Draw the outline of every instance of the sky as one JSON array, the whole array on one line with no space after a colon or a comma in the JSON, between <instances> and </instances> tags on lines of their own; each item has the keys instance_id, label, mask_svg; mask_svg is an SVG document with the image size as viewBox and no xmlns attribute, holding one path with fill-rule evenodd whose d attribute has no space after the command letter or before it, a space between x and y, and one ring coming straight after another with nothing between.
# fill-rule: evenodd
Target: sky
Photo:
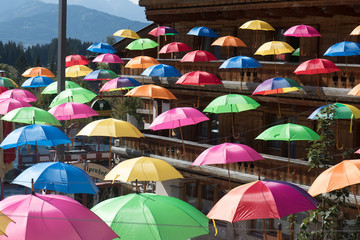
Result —
<instances>
[{"instance_id":1,"label":"sky","mask_svg":"<svg viewBox=\"0 0 360 240\"><path fill-rule=\"evenodd\" d=\"M72 4L73 5L80 5L91 9L95 9L104 12L117 16L126 18L132 20L147 22L144 11L146 9L138 5L138 0L67 0L68 5ZM47 3L51 3L58 4L60 0L40 0Z\"/></svg>"}]
</instances>

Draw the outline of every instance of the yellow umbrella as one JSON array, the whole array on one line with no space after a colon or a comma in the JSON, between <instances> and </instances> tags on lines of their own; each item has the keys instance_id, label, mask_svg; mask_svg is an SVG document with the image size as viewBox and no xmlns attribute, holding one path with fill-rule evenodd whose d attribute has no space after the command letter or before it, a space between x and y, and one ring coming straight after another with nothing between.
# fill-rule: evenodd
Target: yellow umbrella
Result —
<instances>
[{"instance_id":1,"label":"yellow umbrella","mask_svg":"<svg viewBox=\"0 0 360 240\"><path fill-rule=\"evenodd\" d=\"M139 56L132 58L125 66L125 68L129 68L134 69L138 68L143 69L147 68L154 65L160 64L157 60L151 57L147 56Z\"/></svg>"},{"instance_id":2,"label":"yellow umbrella","mask_svg":"<svg viewBox=\"0 0 360 240\"><path fill-rule=\"evenodd\" d=\"M3 235L7 236L6 233L6 229L9 223L13 222L15 222L6 215L2 212L0 210L0 235Z\"/></svg>"},{"instance_id":3,"label":"yellow umbrella","mask_svg":"<svg viewBox=\"0 0 360 240\"><path fill-rule=\"evenodd\" d=\"M240 25L240 29L260 30L267 31L275 31L275 29L268 23L264 21L260 20L252 20L245 23L241 26Z\"/></svg>"},{"instance_id":4,"label":"yellow umbrella","mask_svg":"<svg viewBox=\"0 0 360 240\"><path fill-rule=\"evenodd\" d=\"M135 158L124 161L120 163L106 175L104 180L111 180L113 181L118 180L123 182L140 181L162 181L179 178L183 178L180 172L178 172L175 168L165 161L158 159L149 157L145 157L141 157Z\"/></svg>"},{"instance_id":5,"label":"yellow umbrella","mask_svg":"<svg viewBox=\"0 0 360 240\"><path fill-rule=\"evenodd\" d=\"M119 30L112 35L122 37L124 38L139 39L140 37L137 33L131 30L127 29L123 29Z\"/></svg>"},{"instance_id":6,"label":"yellow umbrella","mask_svg":"<svg viewBox=\"0 0 360 240\"><path fill-rule=\"evenodd\" d=\"M70 67L69 67L65 69L65 77L71 77L75 78L76 77L85 76L91 72L93 71L93 70L86 66L82 65L75 65Z\"/></svg>"}]
</instances>

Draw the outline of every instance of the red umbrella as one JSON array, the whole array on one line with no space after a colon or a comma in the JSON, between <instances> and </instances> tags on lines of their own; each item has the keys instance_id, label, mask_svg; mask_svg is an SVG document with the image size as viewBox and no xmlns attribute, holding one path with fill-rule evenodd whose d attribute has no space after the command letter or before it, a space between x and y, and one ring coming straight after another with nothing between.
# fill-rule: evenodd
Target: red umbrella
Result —
<instances>
[{"instance_id":1,"label":"red umbrella","mask_svg":"<svg viewBox=\"0 0 360 240\"><path fill-rule=\"evenodd\" d=\"M0 86L0 94L8 90L8 89L2 86Z\"/></svg>"},{"instance_id":2,"label":"red umbrella","mask_svg":"<svg viewBox=\"0 0 360 240\"><path fill-rule=\"evenodd\" d=\"M188 53L182 58L180 62L207 62L211 61L218 60L214 55L209 52L200 50L196 50Z\"/></svg>"},{"instance_id":3,"label":"red umbrella","mask_svg":"<svg viewBox=\"0 0 360 240\"><path fill-rule=\"evenodd\" d=\"M69 67L75 65L85 65L89 64L90 61L84 56L80 55L71 55L67 56L65 60L66 64L66 67Z\"/></svg>"},{"instance_id":4,"label":"red umbrella","mask_svg":"<svg viewBox=\"0 0 360 240\"><path fill-rule=\"evenodd\" d=\"M341 70L332 62L326 59L321 59L315 58L317 59L312 59L304 62L299 65L294 72L294 73L298 75L302 74L307 75L312 75L316 74L317 76L317 85L318 95L320 95L319 90L319 83L318 74L325 73L329 73L339 71Z\"/></svg>"},{"instance_id":5,"label":"red umbrella","mask_svg":"<svg viewBox=\"0 0 360 240\"><path fill-rule=\"evenodd\" d=\"M219 79L213 74L207 72L201 71L193 71L195 72L190 72L185 74L181 77L180 77L176 83L176 84L187 85L199 85L197 86L204 85L214 85L223 84L221 80ZM198 88L198 101L196 108L199 107L199 92L200 88Z\"/></svg>"},{"instance_id":6,"label":"red umbrella","mask_svg":"<svg viewBox=\"0 0 360 240\"><path fill-rule=\"evenodd\" d=\"M163 46L159 52L161 54L171 53L176 52L186 51L190 51L193 50L186 44L181 42L173 42L168 44L164 46Z\"/></svg>"}]
</instances>

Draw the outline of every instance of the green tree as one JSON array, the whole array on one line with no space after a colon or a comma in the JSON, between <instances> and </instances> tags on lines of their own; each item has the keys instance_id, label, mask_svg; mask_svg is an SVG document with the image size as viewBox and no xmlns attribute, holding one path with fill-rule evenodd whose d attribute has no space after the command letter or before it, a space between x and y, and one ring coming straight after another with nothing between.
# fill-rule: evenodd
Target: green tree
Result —
<instances>
[{"instance_id":1,"label":"green tree","mask_svg":"<svg viewBox=\"0 0 360 240\"><path fill-rule=\"evenodd\" d=\"M40 61L40 56L41 55L37 54L34 62L34 67L40 67L41 66Z\"/></svg>"},{"instance_id":2,"label":"green tree","mask_svg":"<svg viewBox=\"0 0 360 240\"><path fill-rule=\"evenodd\" d=\"M116 43L116 39L111 35L110 36L106 36L106 43L110 44L111 45L112 45Z\"/></svg>"},{"instance_id":3,"label":"green tree","mask_svg":"<svg viewBox=\"0 0 360 240\"><path fill-rule=\"evenodd\" d=\"M15 65L17 69L21 74L28 68L28 64L25 57L24 53L21 53L18 57L16 61L16 64Z\"/></svg>"}]
</instances>

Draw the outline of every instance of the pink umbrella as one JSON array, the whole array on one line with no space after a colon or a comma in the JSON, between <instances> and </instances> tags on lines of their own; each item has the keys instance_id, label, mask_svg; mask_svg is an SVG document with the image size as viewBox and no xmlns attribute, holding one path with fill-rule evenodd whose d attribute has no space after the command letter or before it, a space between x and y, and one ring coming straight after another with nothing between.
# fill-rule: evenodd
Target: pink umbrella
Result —
<instances>
[{"instance_id":1,"label":"pink umbrella","mask_svg":"<svg viewBox=\"0 0 360 240\"><path fill-rule=\"evenodd\" d=\"M196 50L188 53L179 61L182 62L207 62L211 61L218 60L212 53L205 51L200 50Z\"/></svg>"},{"instance_id":2,"label":"pink umbrella","mask_svg":"<svg viewBox=\"0 0 360 240\"><path fill-rule=\"evenodd\" d=\"M67 102L56 106L50 109L48 112L55 116L58 120L70 120L75 119L86 118L99 115L97 112L87 105L82 103L71 102Z\"/></svg>"},{"instance_id":3,"label":"pink umbrella","mask_svg":"<svg viewBox=\"0 0 360 240\"><path fill-rule=\"evenodd\" d=\"M162 113L153 121L149 128L155 131L156 130L171 129L180 128L180 132L183 148L183 154L185 154L185 147L183 139L181 127L184 126L197 124L197 123L209 120L209 118L199 111L193 108L189 107L183 107L179 108L175 108Z\"/></svg>"},{"instance_id":4,"label":"pink umbrella","mask_svg":"<svg viewBox=\"0 0 360 240\"><path fill-rule=\"evenodd\" d=\"M68 67L76 65L85 65L89 64L90 61L84 56L80 55L69 55L68 57L67 55L65 61L66 65L64 66Z\"/></svg>"},{"instance_id":5,"label":"pink umbrella","mask_svg":"<svg viewBox=\"0 0 360 240\"><path fill-rule=\"evenodd\" d=\"M54 195L45 195L31 194L29 195L16 195L8 197L0 202L0 208L3 213L10 216L15 221L8 225L6 232L8 236L0 236L0 239L7 240L17 240L21 239L34 240L49 240L47 239L58 240L71 239L76 240L85 239L89 240L108 239L113 239L118 237L108 225L104 222L94 213L87 208L76 201L66 196Z\"/></svg>"},{"instance_id":6,"label":"pink umbrella","mask_svg":"<svg viewBox=\"0 0 360 240\"><path fill-rule=\"evenodd\" d=\"M124 61L118 56L114 54L108 53L104 54L102 54L96 57L93 61L93 62L110 63L124 63Z\"/></svg>"},{"instance_id":7,"label":"pink umbrella","mask_svg":"<svg viewBox=\"0 0 360 240\"><path fill-rule=\"evenodd\" d=\"M230 182L230 168L229 163L240 162L247 162L259 160L265 160L260 154L250 147L246 145L241 144L229 143L222 143L224 144L217 145L209 148L202 152L195 160L192 165L199 166L203 165L218 164L228 164L229 189L231 189Z\"/></svg>"},{"instance_id":8,"label":"pink umbrella","mask_svg":"<svg viewBox=\"0 0 360 240\"><path fill-rule=\"evenodd\" d=\"M0 99L11 98L24 101L27 102L33 102L37 101L37 98L30 92L25 90L19 89L13 89L4 92L0 94Z\"/></svg>"},{"instance_id":9,"label":"pink umbrella","mask_svg":"<svg viewBox=\"0 0 360 240\"><path fill-rule=\"evenodd\" d=\"M27 102L21 100L10 98L3 98L5 99L0 99L0 114L4 115L11 111L11 110L23 107L31 107L31 105Z\"/></svg>"},{"instance_id":10,"label":"pink umbrella","mask_svg":"<svg viewBox=\"0 0 360 240\"><path fill-rule=\"evenodd\" d=\"M297 25L288 29L284 34L285 36L302 37L320 37L321 35L316 29L311 26L305 25Z\"/></svg>"},{"instance_id":11,"label":"pink umbrella","mask_svg":"<svg viewBox=\"0 0 360 240\"><path fill-rule=\"evenodd\" d=\"M173 42L168 44L164 46L163 46L159 52L159 54L163 54L177 52L185 51L189 51L193 50L186 44L181 42Z\"/></svg>"}]
</instances>

